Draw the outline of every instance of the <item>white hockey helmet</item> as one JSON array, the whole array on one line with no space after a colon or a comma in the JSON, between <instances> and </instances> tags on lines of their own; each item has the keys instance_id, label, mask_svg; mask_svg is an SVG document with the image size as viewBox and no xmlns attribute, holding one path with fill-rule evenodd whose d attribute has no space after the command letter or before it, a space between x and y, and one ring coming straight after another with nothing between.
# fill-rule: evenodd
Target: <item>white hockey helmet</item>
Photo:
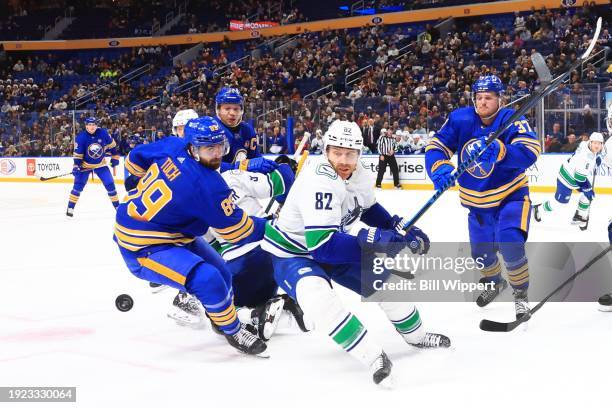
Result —
<instances>
[{"instance_id":1,"label":"white hockey helmet","mask_svg":"<svg viewBox=\"0 0 612 408\"><path fill-rule=\"evenodd\" d=\"M601 142L603 145L604 141L604 138L602 133L598 132L594 132L590 135L589 140L590 141L594 141Z\"/></svg>"},{"instance_id":2,"label":"white hockey helmet","mask_svg":"<svg viewBox=\"0 0 612 408\"><path fill-rule=\"evenodd\" d=\"M612 135L612 102L608 107L607 113L606 126L607 124L608 134L611 135Z\"/></svg>"},{"instance_id":3,"label":"white hockey helmet","mask_svg":"<svg viewBox=\"0 0 612 408\"><path fill-rule=\"evenodd\" d=\"M361 153L363 146L363 139L361 130L355 122L340 120L336 120L330 125L323 138L323 150L326 155L327 146L333 146L354 149L358 150Z\"/></svg>"},{"instance_id":4,"label":"white hockey helmet","mask_svg":"<svg viewBox=\"0 0 612 408\"><path fill-rule=\"evenodd\" d=\"M197 113L192 109L184 109L186 110L181 110L176 113L172 121L172 133L177 136L177 126L185 126L189 120L193 119L197 119L199 117Z\"/></svg>"}]
</instances>

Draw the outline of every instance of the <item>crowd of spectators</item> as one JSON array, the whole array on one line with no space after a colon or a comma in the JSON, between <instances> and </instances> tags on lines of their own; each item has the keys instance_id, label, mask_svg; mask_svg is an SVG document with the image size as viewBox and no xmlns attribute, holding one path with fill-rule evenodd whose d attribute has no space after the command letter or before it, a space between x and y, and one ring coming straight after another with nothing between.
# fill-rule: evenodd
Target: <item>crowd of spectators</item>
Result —
<instances>
[{"instance_id":1,"label":"crowd of spectators","mask_svg":"<svg viewBox=\"0 0 612 408\"><path fill-rule=\"evenodd\" d=\"M246 99L245 120L251 120L267 152L290 152L304 137L308 137L307 148L315 152L321 149L321 135L335 118L355 120L373 140L365 142L370 152L376 152L376 140L384 131L397 138L398 153L421 153L431 131L442 125L451 110L471 104L470 84L481 75L489 72L499 75L507 86L508 101L530 93L539 84L529 56L542 48L552 72L564 71L584 48L592 34L596 12L587 6L573 13L563 10L534 10L526 15L517 13L507 31L487 21L459 20L446 36L429 23L419 38L405 26L370 26L359 29L306 33L297 37L294 44L279 54L269 49L260 49L259 58L247 58L231 65L227 54L240 46L247 56L262 44L260 40L233 44L226 40L218 49L204 48L193 62L167 69L167 74L147 82L137 81L118 84L99 90L100 74L116 70L120 76L140 58L152 58L161 68L171 60L169 50L159 47L134 49L128 57L82 64L76 59L55 62L50 58L40 57L11 62L4 70L1 64L0 114L5 124L0 127L3 154L25 155L38 154L45 155L70 154L72 134L80 129L79 117L94 113L111 132L125 154L134 144L150 142L170 132L172 117L177 110L190 107L202 114L214 115L214 95L221 86L230 85L239 88ZM581 108L569 120L545 126L554 130L563 123L563 129L551 131L545 142L546 151L571 151L575 143L596 128L597 112L581 100L596 106L595 95L585 83L599 83L600 89L610 88L610 76L591 65L572 76L571 81L546 101L550 109ZM93 75L96 81L75 83L68 91L49 102L49 94L58 92L62 87L49 76L72 74ZM97 89L94 103L73 117L70 105L76 98ZM12 80L8 92L7 79L18 72L36 71L40 68L45 81ZM288 146L286 116L294 117L294 146ZM597 49L609 46L610 34L605 29ZM309 91L327 86L321 96L304 98ZM15 96L28 98L15 109ZM355 76L359 68L369 64L370 68ZM355 79L345 87L348 78Z\"/></svg>"}]
</instances>

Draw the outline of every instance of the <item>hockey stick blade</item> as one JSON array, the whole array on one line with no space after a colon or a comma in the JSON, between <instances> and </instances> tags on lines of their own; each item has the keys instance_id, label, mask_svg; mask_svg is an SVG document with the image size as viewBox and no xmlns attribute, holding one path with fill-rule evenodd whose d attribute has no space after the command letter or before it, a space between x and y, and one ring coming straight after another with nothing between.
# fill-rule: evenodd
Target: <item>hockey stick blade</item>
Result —
<instances>
[{"instance_id":1,"label":"hockey stick blade","mask_svg":"<svg viewBox=\"0 0 612 408\"><path fill-rule=\"evenodd\" d=\"M71 172L69 173L67 173L59 175L49 177L45 177L41 176L39 179L41 180L39 181L46 181L58 178L67 176L73 173Z\"/></svg>"},{"instance_id":2,"label":"hockey stick blade","mask_svg":"<svg viewBox=\"0 0 612 408\"><path fill-rule=\"evenodd\" d=\"M552 81L552 75L542 55L537 52L531 55L531 60L539 79L540 79L541 84L546 85Z\"/></svg>"},{"instance_id":3,"label":"hockey stick blade","mask_svg":"<svg viewBox=\"0 0 612 408\"><path fill-rule=\"evenodd\" d=\"M529 313L514 321L510 322L500 322L484 319L481 321L479 326L481 330L491 332L508 332L513 330L518 326L529 319L553 296L568 284L576 279L581 274L590 268L594 264L602 258L609 252L612 250L612 245L608 245L608 247L601 252L584 266L566 280L552 292L536 305Z\"/></svg>"},{"instance_id":4,"label":"hockey stick blade","mask_svg":"<svg viewBox=\"0 0 612 408\"><path fill-rule=\"evenodd\" d=\"M491 332L509 332L513 330L521 324L526 321L530 319L531 315L532 314L528 314L512 322L500 322L484 319L481 321L479 326L481 330Z\"/></svg>"}]
</instances>

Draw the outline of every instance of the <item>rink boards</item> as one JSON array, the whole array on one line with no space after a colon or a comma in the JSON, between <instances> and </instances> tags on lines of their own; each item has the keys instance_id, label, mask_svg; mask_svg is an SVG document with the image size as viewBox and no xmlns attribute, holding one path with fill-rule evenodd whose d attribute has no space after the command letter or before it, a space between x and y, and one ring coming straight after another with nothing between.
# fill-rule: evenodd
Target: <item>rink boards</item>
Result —
<instances>
[{"instance_id":1,"label":"rink boards","mask_svg":"<svg viewBox=\"0 0 612 408\"><path fill-rule=\"evenodd\" d=\"M11 182L40 182L40 177L49 177L68 173L72 171L73 161L72 157L38 157L32 158L16 157L0 157L0 181ZM552 192L556 187L557 175L561 164L569 158L570 154L546 154L539 157L538 161L527 170L530 188L533 192ZM428 190L433 189L431 182L425 169L424 155L397 155L400 181L404 188ZM612 169L601 165L597 170L596 191L601 194L612 194ZM364 155L362 159L364 167L375 176L378 170L378 155ZM124 178L123 163L123 157L121 163L115 170L114 175L117 182L122 183ZM392 187L392 175L388 167L383 180L383 187ZM54 182L71 183L74 178L70 175L47 181L46 183ZM276 155L266 155L266 157L273 159ZM456 155L452 159L456 164Z\"/></svg>"}]
</instances>

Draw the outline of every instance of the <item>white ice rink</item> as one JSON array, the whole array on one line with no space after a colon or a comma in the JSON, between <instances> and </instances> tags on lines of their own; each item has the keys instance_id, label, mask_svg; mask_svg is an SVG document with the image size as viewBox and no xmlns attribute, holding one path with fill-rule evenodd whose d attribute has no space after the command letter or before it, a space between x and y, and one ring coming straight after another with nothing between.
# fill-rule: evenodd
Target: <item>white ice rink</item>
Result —
<instances>
[{"instance_id":1,"label":"white ice rink","mask_svg":"<svg viewBox=\"0 0 612 408\"><path fill-rule=\"evenodd\" d=\"M528 329L507 333L484 333L477 327L481 318L512 320L514 311L510 303L495 303L483 310L470 303L420 303L421 316L428 329L449 335L453 344L452 349L423 351L407 346L374 304L361 304L358 297L341 289L342 296L388 353L394 364L395 389L389 391L377 389L366 370L318 333L281 333L268 342L271 358L266 360L239 355L210 330L198 331L180 327L165 316L174 294L169 290L153 296L146 283L129 274L112 239L114 212L101 184L87 186L71 220L64 215L71 184L0 183L0 386L77 386L77 402L52 405L75 407L274 407L315 406L424 408L429 407L598 407L609 405L612 358L612 315L597 311L596 303L555 303L544 306L529 323ZM581 233L566 223L572 215L576 199L547 226L532 224L531 241L607 241L606 222L612 208L612 196L599 195L594 205L589 231ZM457 192L447 192L418 224L435 241L467 240L466 211L459 206ZM429 198L431 191L401 192L385 190L378 193L380 201L393 212L410 215ZM123 314L115 308L114 299L123 292L131 295L136 303L131 311ZM533 194L533 201L541 201L545 194ZM12 404L0 403L1 408Z\"/></svg>"}]
</instances>

